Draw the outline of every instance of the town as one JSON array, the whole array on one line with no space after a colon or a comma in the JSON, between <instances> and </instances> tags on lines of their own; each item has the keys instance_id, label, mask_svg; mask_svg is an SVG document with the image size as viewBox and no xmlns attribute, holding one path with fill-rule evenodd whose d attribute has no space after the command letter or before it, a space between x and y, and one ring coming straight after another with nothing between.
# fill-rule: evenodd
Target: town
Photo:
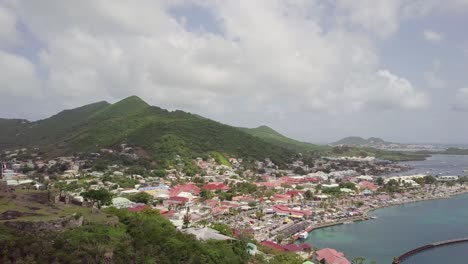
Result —
<instances>
[{"instance_id":1,"label":"town","mask_svg":"<svg viewBox=\"0 0 468 264\"><path fill-rule=\"evenodd\" d=\"M377 208L422 200L443 198L467 191L465 184L467 177L427 175L389 176L410 170L409 166L370 157L322 157L311 159L297 155L286 168L280 168L270 159L260 161L244 160L240 157L227 157L216 152L186 162L177 155L174 164L164 168L152 168L151 162L143 158L141 152L137 147L121 144L117 149L102 149L98 152L45 159L40 149L20 149L5 151L1 154L2 166L1 174L3 190L23 190L49 193L49 202L91 208L98 210L112 207L137 213L146 210L155 210L183 232L191 234L201 240L233 240L244 236L257 243L248 243L248 250L251 255L263 255L268 259L269 251L292 252L301 257L305 263L323 263L346 264L352 263L339 249L325 248L320 249L304 241L312 230L328 226L374 219L367 213ZM23 213L11 210L0 214L0 219L14 219Z\"/></svg>"}]
</instances>

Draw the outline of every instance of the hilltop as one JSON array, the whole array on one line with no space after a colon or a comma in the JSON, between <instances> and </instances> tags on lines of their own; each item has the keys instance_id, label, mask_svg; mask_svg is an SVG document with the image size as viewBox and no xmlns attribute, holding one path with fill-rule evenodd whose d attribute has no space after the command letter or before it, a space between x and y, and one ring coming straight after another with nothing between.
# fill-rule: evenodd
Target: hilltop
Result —
<instances>
[{"instance_id":1,"label":"hilltop","mask_svg":"<svg viewBox=\"0 0 468 264\"><path fill-rule=\"evenodd\" d=\"M162 165L173 164L177 156L188 159L205 155L214 151L227 156L231 155L251 159L259 159L270 158L280 164L284 164L294 154L291 150L262 140L237 128L230 126L183 111L169 111L155 106L151 106L137 96L131 96L113 104L106 102L99 102L68 110L63 111L49 118L33 122L17 119L0 119L0 146L7 148L20 147L39 147L51 155L63 155L81 152L96 152L104 148L117 148L123 143L142 149L146 156Z\"/></svg>"},{"instance_id":2,"label":"hilltop","mask_svg":"<svg viewBox=\"0 0 468 264\"><path fill-rule=\"evenodd\" d=\"M367 139L361 138L363 137L354 136L350 136L330 144L336 146L340 145L355 146L368 146L381 145L385 145L394 144L377 137L371 137Z\"/></svg>"}]
</instances>

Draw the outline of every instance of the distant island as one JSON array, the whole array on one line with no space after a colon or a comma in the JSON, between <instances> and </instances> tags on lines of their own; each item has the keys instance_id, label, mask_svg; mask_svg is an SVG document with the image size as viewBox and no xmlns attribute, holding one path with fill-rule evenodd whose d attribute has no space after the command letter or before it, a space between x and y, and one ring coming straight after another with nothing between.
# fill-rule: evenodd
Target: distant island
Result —
<instances>
[{"instance_id":1,"label":"distant island","mask_svg":"<svg viewBox=\"0 0 468 264\"><path fill-rule=\"evenodd\" d=\"M373 148L383 150L391 150L419 152L429 154L445 154L456 153L461 154L465 153L464 149L457 150L457 148L448 148L440 145L432 144L418 144L404 143L390 142L378 137L371 137L367 139L357 136L349 136L329 144L331 146L346 146L362 148Z\"/></svg>"},{"instance_id":2,"label":"distant island","mask_svg":"<svg viewBox=\"0 0 468 264\"><path fill-rule=\"evenodd\" d=\"M376 137L371 137L367 139L357 136L349 136L351 137L346 137L336 142L330 144L333 145L340 145L357 146L361 146L380 145L388 145L393 144L395 143L388 142L380 138Z\"/></svg>"}]
</instances>

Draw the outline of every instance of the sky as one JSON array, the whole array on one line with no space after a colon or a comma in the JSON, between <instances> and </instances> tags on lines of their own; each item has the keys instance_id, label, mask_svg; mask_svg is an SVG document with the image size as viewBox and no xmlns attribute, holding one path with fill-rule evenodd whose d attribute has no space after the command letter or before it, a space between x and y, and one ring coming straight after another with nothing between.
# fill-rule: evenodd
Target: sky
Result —
<instances>
[{"instance_id":1,"label":"sky","mask_svg":"<svg viewBox=\"0 0 468 264\"><path fill-rule=\"evenodd\" d=\"M38 1L0 0L0 116L5 118L44 119L60 111L103 100L113 103L131 95L137 95L150 104L172 110L179 109L195 113L234 126L252 127L267 125L288 136L305 141L319 143L332 142L346 136L379 137L395 142L468 143L468 11L468 0L191 0L150 0L128 1L124 0Z\"/></svg>"}]
</instances>

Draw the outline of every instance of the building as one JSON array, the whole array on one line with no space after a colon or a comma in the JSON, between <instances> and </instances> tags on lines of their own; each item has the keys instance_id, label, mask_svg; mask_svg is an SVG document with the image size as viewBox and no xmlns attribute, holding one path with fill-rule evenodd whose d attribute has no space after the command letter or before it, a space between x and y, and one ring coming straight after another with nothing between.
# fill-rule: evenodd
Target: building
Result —
<instances>
[{"instance_id":1,"label":"building","mask_svg":"<svg viewBox=\"0 0 468 264\"><path fill-rule=\"evenodd\" d=\"M124 208L129 208L134 206L134 203L129 200L129 199L121 197L117 197L112 199L112 206L119 209Z\"/></svg>"},{"instance_id":2,"label":"building","mask_svg":"<svg viewBox=\"0 0 468 264\"><path fill-rule=\"evenodd\" d=\"M323 248L325 249L318 250L316 253L316 258L320 263L324 262L328 264L352 264L349 260L345 258L343 253L331 248Z\"/></svg>"}]
</instances>

